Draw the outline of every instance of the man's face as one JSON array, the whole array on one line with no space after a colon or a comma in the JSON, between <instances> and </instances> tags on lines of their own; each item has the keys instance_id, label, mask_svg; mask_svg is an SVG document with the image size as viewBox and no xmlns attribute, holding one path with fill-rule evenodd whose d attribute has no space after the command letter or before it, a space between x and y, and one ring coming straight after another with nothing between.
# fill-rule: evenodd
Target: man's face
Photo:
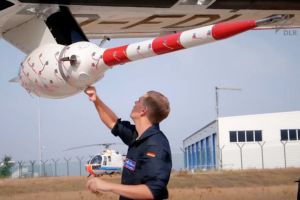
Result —
<instances>
[{"instance_id":1,"label":"man's face","mask_svg":"<svg viewBox=\"0 0 300 200\"><path fill-rule=\"evenodd\" d=\"M135 104L131 112L130 116L133 120L134 119L138 118L144 115L146 110L146 108L143 103L144 103L144 100L147 94L145 94L136 101L135 100Z\"/></svg>"}]
</instances>

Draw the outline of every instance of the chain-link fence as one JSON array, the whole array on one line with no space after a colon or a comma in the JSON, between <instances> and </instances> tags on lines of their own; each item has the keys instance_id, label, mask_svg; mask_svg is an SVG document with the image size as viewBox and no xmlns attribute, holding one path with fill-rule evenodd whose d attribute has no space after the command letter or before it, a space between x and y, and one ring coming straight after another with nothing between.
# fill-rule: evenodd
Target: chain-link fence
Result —
<instances>
[{"instance_id":1,"label":"chain-link fence","mask_svg":"<svg viewBox=\"0 0 300 200\"><path fill-rule=\"evenodd\" d=\"M203 169L201 170L228 169L256 169L275 168L300 167L300 160L299 156L300 152L300 147L299 143L295 142L282 141L279 143L273 143L262 141L261 142L245 143L234 143L226 145L219 147L217 145L216 149L208 147L206 148L186 148L185 155L185 165L188 170Z\"/></svg>"},{"instance_id":2,"label":"chain-link fence","mask_svg":"<svg viewBox=\"0 0 300 200\"><path fill-rule=\"evenodd\" d=\"M23 161L17 161L11 170L12 170L12 178L22 178L41 177L45 177L68 176L87 176L88 174L85 169L85 164L90 160L92 156L78 156L76 157L67 157L51 159L43 160L39 161L35 160ZM173 167L174 170L178 170L183 169L183 153L176 153L172 155Z\"/></svg>"},{"instance_id":3,"label":"chain-link fence","mask_svg":"<svg viewBox=\"0 0 300 200\"><path fill-rule=\"evenodd\" d=\"M39 161L35 160L23 161L17 161L12 169L12 178L20 178L37 177L41 176L45 177L50 176L85 176L89 174L85 171L85 163L91 158L89 157L74 157L76 158L68 157L62 157L64 158L55 159L43 160Z\"/></svg>"}]
</instances>

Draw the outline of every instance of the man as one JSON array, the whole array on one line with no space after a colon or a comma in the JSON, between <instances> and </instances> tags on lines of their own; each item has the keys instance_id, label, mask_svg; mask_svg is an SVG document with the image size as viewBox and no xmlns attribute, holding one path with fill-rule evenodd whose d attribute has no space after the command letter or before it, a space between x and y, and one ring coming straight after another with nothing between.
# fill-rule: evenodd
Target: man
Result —
<instances>
[{"instance_id":1,"label":"man","mask_svg":"<svg viewBox=\"0 0 300 200\"><path fill-rule=\"evenodd\" d=\"M123 168L121 184L110 183L94 177L87 182L87 186L90 191L95 193L108 191L120 195L120 200L135 199L163 199L168 198L168 193L167 186L170 176L172 166L171 157L171 153L169 143L165 135L159 130L159 123L168 116L170 109L168 99L161 94L155 91L150 91L138 99L135 103L130 116L134 122L135 125L130 124L130 122L119 119L111 109L103 103L98 96L94 87L90 86L84 91L94 103L100 118L103 122L111 131L115 136L119 136L124 143L128 146L127 156Z\"/></svg>"}]
</instances>

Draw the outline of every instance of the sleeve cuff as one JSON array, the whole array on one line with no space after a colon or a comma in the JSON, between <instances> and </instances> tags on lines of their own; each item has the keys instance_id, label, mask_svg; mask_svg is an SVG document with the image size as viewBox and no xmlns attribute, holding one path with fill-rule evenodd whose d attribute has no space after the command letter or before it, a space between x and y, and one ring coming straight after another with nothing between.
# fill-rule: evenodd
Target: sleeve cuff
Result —
<instances>
[{"instance_id":1,"label":"sleeve cuff","mask_svg":"<svg viewBox=\"0 0 300 200\"><path fill-rule=\"evenodd\" d=\"M156 188L156 186L152 186L152 185L148 183L148 184L146 183L145 185L147 186L152 194L154 199L167 199L168 197L168 190L164 187L162 187Z\"/></svg>"},{"instance_id":2,"label":"sleeve cuff","mask_svg":"<svg viewBox=\"0 0 300 200\"><path fill-rule=\"evenodd\" d=\"M111 130L111 133L115 136L119 136L119 134L118 127L121 121L121 118L119 118L116 122L114 126Z\"/></svg>"}]
</instances>

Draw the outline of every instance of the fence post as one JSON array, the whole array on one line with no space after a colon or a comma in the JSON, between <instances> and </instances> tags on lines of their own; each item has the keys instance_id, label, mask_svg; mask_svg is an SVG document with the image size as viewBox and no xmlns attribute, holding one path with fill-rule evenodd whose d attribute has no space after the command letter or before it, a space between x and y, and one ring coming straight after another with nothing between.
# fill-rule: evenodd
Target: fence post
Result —
<instances>
[{"instance_id":1,"label":"fence post","mask_svg":"<svg viewBox=\"0 0 300 200\"><path fill-rule=\"evenodd\" d=\"M53 176L57 176L57 162L61 159L55 159L57 160L53 159L52 160L54 164L55 171L55 175Z\"/></svg>"},{"instance_id":2,"label":"fence post","mask_svg":"<svg viewBox=\"0 0 300 200\"><path fill-rule=\"evenodd\" d=\"M240 154L241 164L241 168L243 171L243 160L242 149L245 144L244 142L241 146L239 143L236 143L240 150Z\"/></svg>"},{"instance_id":3,"label":"fence post","mask_svg":"<svg viewBox=\"0 0 300 200\"><path fill-rule=\"evenodd\" d=\"M261 151L262 165L262 169L264 169L264 157L263 146L264 146L266 142L265 141L263 142L258 142L259 146L260 144Z\"/></svg>"},{"instance_id":4,"label":"fence post","mask_svg":"<svg viewBox=\"0 0 300 200\"><path fill-rule=\"evenodd\" d=\"M219 162L220 160L219 167L221 169L223 169L223 150L225 146L224 144L220 149L220 147L218 144L219 156Z\"/></svg>"},{"instance_id":5,"label":"fence post","mask_svg":"<svg viewBox=\"0 0 300 200\"><path fill-rule=\"evenodd\" d=\"M34 166L36 161L32 160L29 161L31 165L31 177L34 177Z\"/></svg>"},{"instance_id":6,"label":"fence post","mask_svg":"<svg viewBox=\"0 0 300 200\"><path fill-rule=\"evenodd\" d=\"M79 162L80 176L82 175L81 168L81 164L84 157L83 156L81 157L78 156L76 157Z\"/></svg>"},{"instance_id":7,"label":"fence post","mask_svg":"<svg viewBox=\"0 0 300 200\"><path fill-rule=\"evenodd\" d=\"M18 161L19 169L19 178L23 177L22 176L22 171L23 163L25 162L21 161Z\"/></svg>"},{"instance_id":8,"label":"fence post","mask_svg":"<svg viewBox=\"0 0 300 200\"><path fill-rule=\"evenodd\" d=\"M286 145L288 141L283 141L281 140L282 145L283 143L284 151L284 159L285 169L287 167L286 154Z\"/></svg>"},{"instance_id":9,"label":"fence post","mask_svg":"<svg viewBox=\"0 0 300 200\"><path fill-rule=\"evenodd\" d=\"M66 160L67 168L67 176L69 176L69 162L71 159L71 157L69 158L64 157L65 162Z\"/></svg>"},{"instance_id":10,"label":"fence post","mask_svg":"<svg viewBox=\"0 0 300 200\"><path fill-rule=\"evenodd\" d=\"M48 161L48 160L45 161L41 160L43 167L43 176L46 176L46 167L45 166Z\"/></svg>"}]
</instances>

